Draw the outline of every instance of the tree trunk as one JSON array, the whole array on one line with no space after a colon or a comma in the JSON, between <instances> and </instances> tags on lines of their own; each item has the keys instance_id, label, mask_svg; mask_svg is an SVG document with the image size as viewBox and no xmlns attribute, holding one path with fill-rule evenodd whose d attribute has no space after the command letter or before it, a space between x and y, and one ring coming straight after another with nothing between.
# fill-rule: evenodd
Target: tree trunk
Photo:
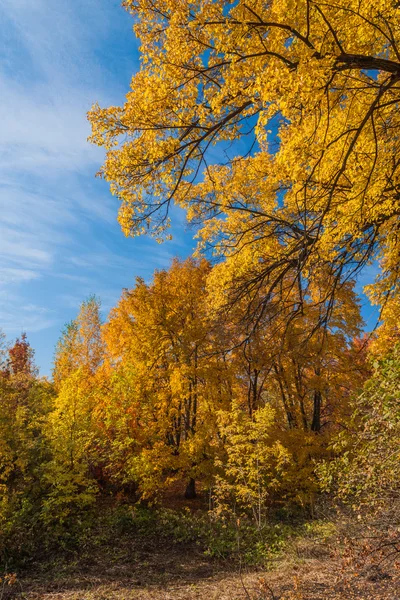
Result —
<instances>
[{"instance_id":1,"label":"tree trunk","mask_svg":"<svg viewBox=\"0 0 400 600\"><path fill-rule=\"evenodd\" d=\"M192 499L196 498L195 480L194 478L190 478L189 482L187 485L186 490L184 496L187 499Z\"/></svg>"},{"instance_id":2,"label":"tree trunk","mask_svg":"<svg viewBox=\"0 0 400 600\"><path fill-rule=\"evenodd\" d=\"M317 390L314 393L314 398L313 417L312 421L311 430L315 432L319 432L321 427L321 410L322 396L321 391Z\"/></svg>"}]
</instances>

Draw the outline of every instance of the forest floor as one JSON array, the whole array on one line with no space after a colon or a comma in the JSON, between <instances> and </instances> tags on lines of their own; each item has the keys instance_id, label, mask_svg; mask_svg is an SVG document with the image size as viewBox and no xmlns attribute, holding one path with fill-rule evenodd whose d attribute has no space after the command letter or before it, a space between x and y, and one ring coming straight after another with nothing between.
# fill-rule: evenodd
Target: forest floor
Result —
<instances>
[{"instance_id":1,"label":"forest floor","mask_svg":"<svg viewBox=\"0 0 400 600\"><path fill-rule=\"evenodd\" d=\"M115 548L113 553L86 556L69 563L44 565L1 593L0 598L23 598L31 600L243 600L353 600L400 600L400 584L399 573L392 568L367 568L362 573L344 572L340 562L331 557L329 547L319 548L304 547L295 557L292 553L283 556L267 569L259 568L240 567L237 563L207 557L196 545L159 543L153 542L147 545L142 542L138 548L135 543Z\"/></svg>"},{"instance_id":2,"label":"forest floor","mask_svg":"<svg viewBox=\"0 0 400 600\"><path fill-rule=\"evenodd\" d=\"M340 522L329 523L329 527L316 528L313 533L296 536L288 540L282 551L272 556L265 566L253 567L246 564L240 552L228 559L207 556L198 541L181 541L160 535L156 532L135 534L130 531L123 531L105 543L90 544L73 554L50 558L32 565L10 586L5 580L0 586L0 600L264 600L400 600L400 570L394 561L386 561L370 552L366 553L358 543L365 526L348 519ZM356 541L347 545L346 537ZM326 529L329 535L320 535ZM396 558L400 558L399 548Z\"/></svg>"},{"instance_id":3,"label":"forest floor","mask_svg":"<svg viewBox=\"0 0 400 600\"><path fill-rule=\"evenodd\" d=\"M281 562L267 571L261 569L240 571L236 566L206 558L194 548L165 546L157 549L137 551L130 561L102 562L94 558L91 564L82 562L60 572L34 576L21 582L22 593L2 596L35 600L232 600L381 600L398 600L400 596L400 582L395 573L379 572L345 578L336 565L328 558L308 558L296 564Z\"/></svg>"}]
</instances>

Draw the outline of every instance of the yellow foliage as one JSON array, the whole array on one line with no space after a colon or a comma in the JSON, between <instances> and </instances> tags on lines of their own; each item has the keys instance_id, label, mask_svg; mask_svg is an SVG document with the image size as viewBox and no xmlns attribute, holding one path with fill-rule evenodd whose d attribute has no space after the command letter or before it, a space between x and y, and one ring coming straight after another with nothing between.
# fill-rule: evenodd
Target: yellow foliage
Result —
<instances>
[{"instance_id":1,"label":"yellow foliage","mask_svg":"<svg viewBox=\"0 0 400 600\"><path fill-rule=\"evenodd\" d=\"M399 144L400 35L397 3L386 0L339 0L332 5L316 0L242 0L228 4L220 0L125 0L124 5L135 19L135 32L140 41L141 67L132 79L131 88L122 107L101 108L96 104L89 113L93 143L106 146L107 156L101 172L121 202L119 221L127 236L151 232L159 239L169 226L169 207L172 200L188 211L188 219L200 224L200 250L213 246L215 253L228 259L214 280L222 305L226 297L226 289L263 280L270 294L279 294L279 287L289 268L294 270L303 286L308 288L325 270L330 298L334 298L343 275L350 276L380 255L382 277L374 292L379 301L398 292L399 238L398 234L400 181Z\"/></svg>"},{"instance_id":2,"label":"yellow foliage","mask_svg":"<svg viewBox=\"0 0 400 600\"><path fill-rule=\"evenodd\" d=\"M225 406L230 399L227 395L229 374L226 364L219 353L222 343L219 332L209 315L206 297L206 278L210 270L208 262L189 259L183 262L175 260L168 271L157 271L151 284L147 285L139 278L134 289L124 293L117 307L111 312L110 319L104 328L104 337L112 365L116 372L125 373L129 366L130 397L124 410L128 421L128 410L133 417L129 436L137 439L140 451L127 458L125 469L132 479L140 482L142 492L150 496L175 479L207 478L213 475L212 463L215 452L216 410Z\"/></svg>"}]
</instances>

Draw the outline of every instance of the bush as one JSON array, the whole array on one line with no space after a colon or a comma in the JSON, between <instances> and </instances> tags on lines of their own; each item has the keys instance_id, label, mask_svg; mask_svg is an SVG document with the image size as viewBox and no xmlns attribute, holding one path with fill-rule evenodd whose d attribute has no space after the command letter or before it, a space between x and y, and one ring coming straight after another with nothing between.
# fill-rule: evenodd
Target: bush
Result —
<instances>
[{"instance_id":1,"label":"bush","mask_svg":"<svg viewBox=\"0 0 400 600\"><path fill-rule=\"evenodd\" d=\"M354 402L353 413L348 429L337 436L332 447L338 457L330 464L326 464L320 470L321 479L326 490L334 490L337 496L343 499L352 501L354 505L378 508L384 504L397 502L400 492L400 344L389 355L374 364L374 375L367 381L361 394Z\"/></svg>"}]
</instances>

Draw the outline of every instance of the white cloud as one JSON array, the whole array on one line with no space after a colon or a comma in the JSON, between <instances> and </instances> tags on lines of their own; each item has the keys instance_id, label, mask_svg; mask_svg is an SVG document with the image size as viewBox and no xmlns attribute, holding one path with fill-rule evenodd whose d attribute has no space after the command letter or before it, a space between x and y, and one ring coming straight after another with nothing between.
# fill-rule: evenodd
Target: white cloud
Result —
<instances>
[{"instance_id":1,"label":"white cloud","mask_svg":"<svg viewBox=\"0 0 400 600\"><path fill-rule=\"evenodd\" d=\"M123 102L131 74L137 64L136 46L131 31L132 22L120 6L120 0L71 0L63 3L46 0L0 0L0 111L3 116L0 131L0 326L10 334L19 335L22 330L33 333L54 327L42 335L37 334L42 356L41 363L48 364L51 346L58 329L75 314L81 301L93 292L102 298L104 313L115 303L123 286L133 285L135 274L148 278L154 267L168 267L174 251L185 248L182 220L178 225L178 234L173 243L160 246L149 240L125 242L116 223L118 201L109 195L107 185L95 181L94 176L102 162L103 151L86 143L90 131L85 113L95 101L107 105ZM174 216L183 217L177 210Z\"/></svg>"},{"instance_id":2,"label":"white cloud","mask_svg":"<svg viewBox=\"0 0 400 600\"><path fill-rule=\"evenodd\" d=\"M22 331L28 331L33 333L50 327L55 323L53 311L47 308L31 303L27 303L22 296L15 294L10 294L0 289L0 329L7 334L19 335Z\"/></svg>"},{"instance_id":3,"label":"white cloud","mask_svg":"<svg viewBox=\"0 0 400 600\"><path fill-rule=\"evenodd\" d=\"M18 283L28 281L35 279L39 277L39 273L36 271L25 269L20 268L0 267L0 285L5 284Z\"/></svg>"},{"instance_id":4,"label":"white cloud","mask_svg":"<svg viewBox=\"0 0 400 600\"><path fill-rule=\"evenodd\" d=\"M0 4L0 32L4 45L0 60L0 110L3 117L0 132L0 211L2 216L0 235L0 285L26 283L46 273L62 259L74 254L79 235L84 238L88 219L109 221L116 218L110 200L93 198L93 189L82 190L82 179L90 173L91 178L102 161L102 151L88 144L89 125L85 113L95 100L102 99L106 102L111 90L119 87L117 82L98 61L96 53L115 25L113 2L93 0L72 0L66 3L54 3L47 0L3 0Z\"/></svg>"},{"instance_id":5,"label":"white cloud","mask_svg":"<svg viewBox=\"0 0 400 600\"><path fill-rule=\"evenodd\" d=\"M51 326L54 322L54 311L36 302L27 302L27 285L58 269L63 256L74 253L77 239L83 227L82 211L90 211L90 203L94 204L93 218L110 219L111 211L108 203L101 206L81 190L80 176L89 170L94 173L101 162L101 152L86 142L89 129L85 114L92 102L103 95L102 88L95 83L103 78L93 50L96 35L106 35L107 25L101 3L90 0L84 2L52 3L47 0L3 0L0 4L0 35L5 46L0 59L0 110L3 117L0 132L0 326L7 331L17 332L24 329L34 332ZM43 304L50 300L44 294ZM65 277L75 277L67 272Z\"/></svg>"}]
</instances>

